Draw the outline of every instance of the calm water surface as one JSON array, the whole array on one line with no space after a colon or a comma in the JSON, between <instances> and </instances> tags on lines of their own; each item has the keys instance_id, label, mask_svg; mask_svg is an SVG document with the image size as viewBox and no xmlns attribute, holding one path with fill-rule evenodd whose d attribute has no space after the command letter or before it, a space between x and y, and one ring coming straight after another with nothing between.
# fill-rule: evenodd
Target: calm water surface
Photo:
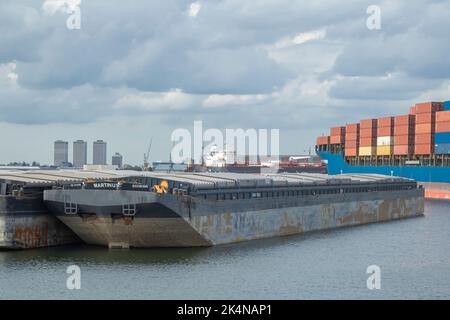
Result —
<instances>
[{"instance_id":1,"label":"calm water surface","mask_svg":"<svg viewBox=\"0 0 450 320\"><path fill-rule=\"evenodd\" d=\"M310 234L254 241L210 248L109 250L104 248L81 246L0 253L0 298L5 299L241 299L347 299L351 298L386 299L427 299L431 298L450 299L450 202L426 202L426 213L425 217ZM66 268L73 263L81 267L81 290L68 290L66 286ZM381 290L368 290L366 286L366 268L373 263L381 267Z\"/></svg>"}]
</instances>

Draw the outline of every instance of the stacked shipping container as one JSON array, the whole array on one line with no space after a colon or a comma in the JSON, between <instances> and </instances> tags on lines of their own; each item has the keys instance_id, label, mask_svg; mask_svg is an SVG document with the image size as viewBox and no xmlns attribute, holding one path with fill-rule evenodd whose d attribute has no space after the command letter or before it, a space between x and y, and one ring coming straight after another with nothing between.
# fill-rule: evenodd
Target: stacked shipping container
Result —
<instances>
[{"instance_id":1,"label":"stacked shipping container","mask_svg":"<svg viewBox=\"0 0 450 320\"><path fill-rule=\"evenodd\" d=\"M440 111L436 113L436 123L435 144L435 154L450 154L450 111Z\"/></svg>"},{"instance_id":2,"label":"stacked shipping container","mask_svg":"<svg viewBox=\"0 0 450 320\"><path fill-rule=\"evenodd\" d=\"M359 138L360 125L358 124L348 124L345 128L345 156L358 156Z\"/></svg>"},{"instance_id":3,"label":"stacked shipping container","mask_svg":"<svg viewBox=\"0 0 450 320\"><path fill-rule=\"evenodd\" d=\"M429 155L433 153L434 149L434 144L435 122L436 112L440 110L442 106L442 103L432 102L425 103L420 103L416 104L412 111L415 116L415 133L414 154L419 155Z\"/></svg>"},{"instance_id":4,"label":"stacked shipping container","mask_svg":"<svg viewBox=\"0 0 450 320\"><path fill-rule=\"evenodd\" d=\"M415 116L411 115L395 116L394 119L394 142L393 155L408 155L414 153L414 136L415 120Z\"/></svg>"},{"instance_id":5,"label":"stacked shipping container","mask_svg":"<svg viewBox=\"0 0 450 320\"><path fill-rule=\"evenodd\" d=\"M443 102L431 102L419 103L410 108L410 114L399 116L363 120L355 124L349 124L345 127L335 127L330 129L330 136L322 136L317 139L317 145L329 145L332 151L337 153L344 148L346 157L369 156L411 156L415 155L424 156L450 154L450 101Z\"/></svg>"},{"instance_id":6,"label":"stacked shipping container","mask_svg":"<svg viewBox=\"0 0 450 320\"><path fill-rule=\"evenodd\" d=\"M360 121L359 146L359 156L371 156L376 154L377 132L377 119L368 119Z\"/></svg>"},{"instance_id":7,"label":"stacked shipping container","mask_svg":"<svg viewBox=\"0 0 450 320\"><path fill-rule=\"evenodd\" d=\"M330 144L343 144L345 139L344 140L345 134L345 127L335 127L330 129Z\"/></svg>"},{"instance_id":8,"label":"stacked shipping container","mask_svg":"<svg viewBox=\"0 0 450 320\"><path fill-rule=\"evenodd\" d=\"M328 145L330 141L330 137L328 136L322 136L318 137L316 141L316 145L320 146L324 145Z\"/></svg>"},{"instance_id":9,"label":"stacked shipping container","mask_svg":"<svg viewBox=\"0 0 450 320\"><path fill-rule=\"evenodd\" d=\"M376 154L380 156L388 156L392 154L393 150L393 137L394 117L386 117L378 119L377 124L377 141Z\"/></svg>"}]
</instances>

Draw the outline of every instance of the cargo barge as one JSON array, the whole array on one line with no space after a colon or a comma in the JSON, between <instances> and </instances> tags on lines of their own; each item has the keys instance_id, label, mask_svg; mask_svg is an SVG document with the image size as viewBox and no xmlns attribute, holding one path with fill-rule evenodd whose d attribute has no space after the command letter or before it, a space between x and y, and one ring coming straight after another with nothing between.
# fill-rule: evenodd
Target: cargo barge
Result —
<instances>
[{"instance_id":1,"label":"cargo barge","mask_svg":"<svg viewBox=\"0 0 450 320\"><path fill-rule=\"evenodd\" d=\"M369 173L403 177L417 180L425 189L425 198L450 199L450 101L443 102L432 102L418 103L411 107L409 114L404 115L362 120L358 123L354 123L330 129L330 135L317 137L316 151L319 156L327 162L327 172L332 175L343 173Z\"/></svg>"},{"instance_id":2,"label":"cargo barge","mask_svg":"<svg viewBox=\"0 0 450 320\"><path fill-rule=\"evenodd\" d=\"M54 170L41 170L13 171L1 170L0 175L0 250L29 249L80 243L82 242L72 231L49 212L43 201L44 190L51 189L54 185L80 184L87 178L104 179L117 178L117 174L111 173L89 172Z\"/></svg>"},{"instance_id":3,"label":"cargo barge","mask_svg":"<svg viewBox=\"0 0 450 320\"><path fill-rule=\"evenodd\" d=\"M360 175L346 174L335 176L311 173L258 175L225 173L183 173L129 172L129 176L121 181L104 183L92 181L79 185L56 186L44 192L44 201L51 212L86 243L114 248L147 247L185 247L208 246L343 227L424 215L423 189L410 179L378 175Z\"/></svg>"}]
</instances>

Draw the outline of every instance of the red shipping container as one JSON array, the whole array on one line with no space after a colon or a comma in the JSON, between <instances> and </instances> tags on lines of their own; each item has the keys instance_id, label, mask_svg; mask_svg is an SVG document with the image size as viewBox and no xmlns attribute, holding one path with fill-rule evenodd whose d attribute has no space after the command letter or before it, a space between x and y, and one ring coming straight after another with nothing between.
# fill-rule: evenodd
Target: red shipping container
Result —
<instances>
[{"instance_id":1,"label":"red shipping container","mask_svg":"<svg viewBox=\"0 0 450 320\"><path fill-rule=\"evenodd\" d=\"M435 128L436 132L437 133L450 132L450 122L436 122Z\"/></svg>"},{"instance_id":2,"label":"red shipping container","mask_svg":"<svg viewBox=\"0 0 450 320\"><path fill-rule=\"evenodd\" d=\"M435 129L435 128L434 124L430 123L424 123L422 124L416 124L415 128L415 132L416 136L417 134L434 133Z\"/></svg>"},{"instance_id":3,"label":"red shipping container","mask_svg":"<svg viewBox=\"0 0 450 320\"><path fill-rule=\"evenodd\" d=\"M414 143L417 144L431 144L432 140L432 135L430 134L416 134L415 136Z\"/></svg>"},{"instance_id":4,"label":"red shipping container","mask_svg":"<svg viewBox=\"0 0 450 320\"><path fill-rule=\"evenodd\" d=\"M415 106L415 114L428 113L430 113L438 111L442 108L442 103L440 102L427 102L423 103L417 103Z\"/></svg>"},{"instance_id":5,"label":"red shipping container","mask_svg":"<svg viewBox=\"0 0 450 320\"><path fill-rule=\"evenodd\" d=\"M376 137L376 129L365 129L361 128L360 131L360 137L368 138L371 137Z\"/></svg>"},{"instance_id":6,"label":"red shipping container","mask_svg":"<svg viewBox=\"0 0 450 320\"><path fill-rule=\"evenodd\" d=\"M377 124L377 119L365 119L360 121L360 129L367 129L376 128Z\"/></svg>"},{"instance_id":7,"label":"red shipping container","mask_svg":"<svg viewBox=\"0 0 450 320\"><path fill-rule=\"evenodd\" d=\"M432 153L433 151L433 145L429 144L416 144L414 148L414 154L419 155L428 155Z\"/></svg>"},{"instance_id":8,"label":"red shipping container","mask_svg":"<svg viewBox=\"0 0 450 320\"><path fill-rule=\"evenodd\" d=\"M345 145L346 148L355 149L359 147L359 142L357 141L347 141L346 140Z\"/></svg>"},{"instance_id":9,"label":"red shipping container","mask_svg":"<svg viewBox=\"0 0 450 320\"><path fill-rule=\"evenodd\" d=\"M362 147L367 147L376 146L376 140L372 138L365 138L361 137L359 141L359 146Z\"/></svg>"},{"instance_id":10,"label":"red shipping container","mask_svg":"<svg viewBox=\"0 0 450 320\"><path fill-rule=\"evenodd\" d=\"M409 145L394 145L393 152L394 155L407 155L411 153L411 149Z\"/></svg>"},{"instance_id":11,"label":"red shipping container","mask_svg":"<svg viewBox=\"0 0 450 320\"><path fill-rule=\"evenodd\" d=\"M413 144L414 140L414 136L408 135L401 135L397 136L394 136L394 145L404 145Z\"/></svg>"},{"instance_id":12,"label":"red shipping container","mask_svg":"<svg viewBox=\"0 0 450 320\"><path fill-rule=\"evenodd\" d=\"M345 133L345 127L334 127L330 129L330 136L343 136Z\"/></svg>"},{"instance_id":13,"label":"red shipping container","mask_svg":"<svg viewBox=\"0 0 450 320\"><path fill-rule=\"evenodd\" d=\"M416 117L415 121L416 125L418 124L422 124L433 123L435 119L435 114L433 113L423 113L421 114L417 114Z\"/></svg>"},{"instance_id":14,"label":"red shipping container","mask_svg":"<svg viewBox=\"0 0 450 320\"><path fill-rule=\"evenodd\" d=\"M353 133L357 133L359 130L359 124L347 124L346 127L346 134Z\"/></svg>"},{"instance_id":15,"label":"red shipping container","mask_svg":"<svg viewBox=\"0 0 450 320\"><path fill-rule=\"evenodd\" d=\"M394 136L400 135L404 135L413 134L415 130L414 131L414 127L405 125L401 125L403 126L395 126L394 129Z\"/></svg>"},{"instance_id":16,"label":"red shipping container","mask_svg":"<svg viewBox=\"0 0 450 320\"><path fill-rule=\"evenodd\" d=\"M414 123L414 118L416 118L412 115L401 115L403 116L398 116L394 117L394 126L405 125L409 125Z\"/></svg>"},{"instance_id":17,"label":"red shipping container","mask_svg":"<svg viewBox=\"0 0 450 320\"><path fill-rule=\"evenodd\" d=\"M392 127L394 123L393 122L394 117L383 117L385 118L380 118L377 120L377 124L378 128L381 127Z\"/></svg>"},{"instance_id":18,"label":"red shipping container","mask_svg":"<svg viewBox=\"0 0 450 320\"><path fill-rule=\"evenodd\" d=\"M450 111L438 111L440 112L436 112L436 122L450 122Z\"/></svg>"},{"instance_id":19,"label":"red shipping container","mask_svg":"<svg viewBox=\"0 0 450 320\"><path fill-rule=\"evenodd\" d=\"M316 146L317 145L325 145L329 144L329 136L321 136L317 138Z\"/></svg>"},{"instance_id":20,"label":"red shipping container","mask_svg":"<svg viewBox=\"0 0 450 320\"><path fill-rule=\"evenodd\" d=\"M358 149L356 148L352 149L354 148L346 148L345 151L345 156L357 156L358 154Z\"/></svg>"},{"instance_id":21,"label":"red shipping container","mask_svg":"<svg viewBox=\"0 0 450 320\"><path fill-rule=\"evenodd\" d=\"M377 131L377 135L378 137L385 136L392 136L393 134L393 127L378 127Z\"/></svg>"},{"instance_id":22,"label":"red shipping container","mask_svg":"<svg viewBox=\"0 0 450 320\"><path fill-rule=\"evenodd\" d=\"M330 144L342 144L343 142L343 137L341 136L331 136L330 139Z\"/></svg>"}]
</instances>

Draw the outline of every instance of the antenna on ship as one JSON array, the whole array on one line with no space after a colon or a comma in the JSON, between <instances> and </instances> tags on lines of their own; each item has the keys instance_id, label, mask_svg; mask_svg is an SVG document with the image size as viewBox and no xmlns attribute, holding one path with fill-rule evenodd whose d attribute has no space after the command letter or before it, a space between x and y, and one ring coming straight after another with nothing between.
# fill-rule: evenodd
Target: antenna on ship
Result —
<instances>
[{"instance_id":1,"label":"antenna on ship","mask_svg":"<svg viewBox=\"0 0 450 320\"><path fill-rule=\"evenodd\" d=\"M148 148L147 153L144 153L144 164L143 169L144 171L148 171L149 169L149 157L152 144L153 136L152 136L150 140Z\"/></svg>"}]
</instances>

